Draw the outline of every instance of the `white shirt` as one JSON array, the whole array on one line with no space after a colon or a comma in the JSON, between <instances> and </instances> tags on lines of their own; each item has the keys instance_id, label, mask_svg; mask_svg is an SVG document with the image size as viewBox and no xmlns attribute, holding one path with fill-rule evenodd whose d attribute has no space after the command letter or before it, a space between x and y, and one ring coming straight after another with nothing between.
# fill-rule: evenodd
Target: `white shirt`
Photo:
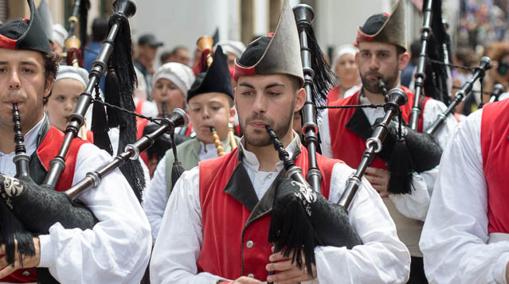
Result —
<instances>
[{"instance_id":1,"label":"white shirt","mask_svg":"<svg viewBox=\"0 0 509 284\"><path fill-rule=\"evenodd\" d=\"M399 212L406 217L419 220L424 221L428 208L433 187L438 171L438 166L433 169L418 174L414 172L412 182L412 192L409 194L389 194L389 197ZM328 113L327 108L321 115L321 121L318 123L321 140L321 148L323 156L332 157L332 152ZM446 106L442 102L435 100L428 100L423 110L423 128L426 129L430 127L440 113L446 110ZM445 121L442 127L436 133L434 137L443 150L447 145L448 140L452 135L457 127L457 123L451 114ZM383 108L362 108L371 125L374 125L376 119L383 117L385 113ZM360 96L360 104L370 104L369 100L366 97Z\"/></svg>"},{"instance_id":2,"label":"white shirt","mask_svg":"<svg viewBox=\"0 0 509 284\"><path fill-rule=\"evenodd\" d=\"M410 258L409 252L396 235L396 229L381 199L368 182L364 180L350 210L350 222L359 234L364 244L349 250L344 247L315 247L318 282L323 283L404 283L408 279ZM176 184L165 211L160 230L153 252L150 268L151 283L214 283L223 277L205 272L198 273L196 264L203 240L199 194L199 168L197 167L184 173ZM244 150L245 155L242 161L259 199L265 194L283 166L280 161L274 172L258 172L259 162L254 154ZM330 201L335 203L339 199L347 179L354 171L344 164L339 163L334 166L331 182ZM291 151L298 143L292 142L287 149Z\"/></svg>"},{"instance_id":3,"label":"white shirt","mask_svg":"<svg viewBox=\"0 0 509 284\"><path fill-rule=\"evenodd\" d=\"M157 166L152 179L148 188L148 190L144 191L143 208L150 223L152 231L152 238L155 240L158 234L162 217L164 213L168 199L167 177L166 176L167 169L166 154L159 162ZM217 157L217 151L214 144L206 144L200 143L199 161ZM171 170L171 168L167 170Z\"/></svg>"},{"instance_id":4,"label":"white shirt","mask_svg":"<svg viewBox=\"0 0 509 284\"><path fill-rule=\"evenodd\" d=\"M59 222L50 227L48 235L40 235L40 267L48 267L52 276L62 283L138 283L142 277L149 260L151 244L150 227L146 218L131 188L118 169L103 179L99 187L90 189L82 194L79 198L93 213L99 221L92 229L83 230L77 229L64 229ZM94 170L111 160L111 156L91 144L83 144L78 152L73 184L84 178L86 173ZM27 154L31 155L36 149L37 136L44 121L41 121L25 135ZM5 154L0 152L0 172L7 175L14 176L15 172L15 166L12 160L14 153Z\"/></svg>"},{"instance_id":5,"label":"white shirt","mask_svg":"<svg viewBox=\"0 0 509 284\"><path fill-rule=\"evenodd\" d=\"M424 256L424 264L427 277L431 283L505 283L506 266L509 261L509 241L504 241L488 244L487 190L484 174L480 141L481 121L482 111L477 111L470 115L460 126L442 157L441 168L437 181L427 219L423 229L420 245Z\"/></svg>"}]
</instances>

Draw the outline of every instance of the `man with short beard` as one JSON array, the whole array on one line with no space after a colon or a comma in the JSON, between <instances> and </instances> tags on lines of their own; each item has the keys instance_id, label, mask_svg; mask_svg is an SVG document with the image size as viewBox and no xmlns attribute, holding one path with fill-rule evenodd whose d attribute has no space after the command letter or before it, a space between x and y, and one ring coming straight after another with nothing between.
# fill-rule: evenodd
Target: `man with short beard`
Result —
<instances>
[{"instance_id":1,"label":"man with short beard","mask_svg":"<svg viewBox=\"0 0 509 284\"><path fill-rule=\"evenodd\" d=\"M111 156L94 145L77 138L71 141L64 163L65 167L54 188L41 187L47 174L51 160L56 156L64 140L64 134L56 128L51 126L42 103L55 94L51 94L57 72L57 58L51 51L47 37L43 31L33 0L28 0L32 18L8 21L0 26L0 146L0 233L0 283L139 283L149 260L151 243L149 223L130 185L118 169L105 176L93 189L83 192L73 201L55 198L56 191L62 192L81 181L85 176L112 160ZM12 108L18 106L25 151L29 158L29 169L23 177L17 162L19 148L14 140L15 135ZM29 229L27 219L34 224L50 224L46 231ZM37 197L29 196L27 192L38 192ZM91 226L84 226L91 224L90 219L98 221Z\"/></svg>"},{"instance_id":2,"label":"man with short beard","mask_svg":"<svg viewBox=\"0 0 509 284\"><path fill-rule=\"evenodd\" d=\"M250 43L235 65L235 76L238 82L234 96L235 104L244 135L237 149L220 158L200 162L199 166L184 173L177 182L168 202L154 249L150 268L151 282L156 283L261 283L265 281L279 283L301 283L316 279L321 283L402 283L407 281L409 269L409 252L397 238L394 224L377 193L366 181L361 182L361 187L349 211L347 226L354 228L363 243L349 250L345 247L319 246L314 248L316 264L309 273L280 252L274 252L268 238L276 191L287 189L279 187L285 171L266 129L268 125L276 132L287 151L306 175L307 169L307 149L302 147L299 137L292 129L294 112L302 108L305 101L299 43L295 19L286 1L275 36L263 36ZM323 176L321 188L323 195L332 203L337 202L345 187L346 182L353 170L343 163L317 155L317 163Z\"/></svg>"},{"instance_id":3,"label":"man with short beard","mask_svg":"<svg viewBox=\"0 0 509 284\"><path fill-rule=\"evenodd\" d=\"M389 126L391 134L384 142L382 150L367 169L365 176L381 196L396 224L399 236L409 249L412 256L412 264L410 278L410 283L426 283L422 262L422 256L418 244L422 227L428 208L433 185L438 171L438 164L442 148L446 145L449 137L457 126L454 119L449 116L444 126L433 138L407 129L404 140L399 140L397 119ZM406 44L404 28L404 7L400 0L391 14L377 14L369 17L357 33L356 44L359 50L356 56L363 88L351 96L337 103L341 105L372 104L385 104L385 98L379 85L380 79L384 82L387 90L397 87L402 89L408 97L407 103L400 107L403 124L408 124L415 95L408 89L400 85L400 72L409 62L409 55L406 51ZM370 109L352 108L348 109L329 109L322 114L322 123L319 123L323 155L342 160L352 167L358 167L366 146L366 139L372 135L373 129L384 115L384 108ZM420 103L422 112L418 120L418 132L422 132L429 127L446 107L443 103L424 96ZM418 145L412 145L408 138L411 133Z\"/></svg>"}]
</instances>

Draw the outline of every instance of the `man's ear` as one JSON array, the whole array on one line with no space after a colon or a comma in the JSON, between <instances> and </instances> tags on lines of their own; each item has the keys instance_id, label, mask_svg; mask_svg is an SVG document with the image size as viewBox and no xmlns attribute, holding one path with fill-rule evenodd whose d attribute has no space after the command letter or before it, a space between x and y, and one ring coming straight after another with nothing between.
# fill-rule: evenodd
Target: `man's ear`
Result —
<instances>
[{"instance_id":1,"label":"man's ear","mask_svg":"<svg viewBox=\"0 0 509 284\"><path fill-rule=\"evenodd\" d=\"M405 51L405 52L399 55L399 59L398 66L399 70L403 70L408 64L410 59L410 55L409 53Z\"/></svg>"},{"instance_id":2,"label":"man's ear","mask_svg":"<svg viewBox=\"0 0 509 284\"><path fill-rule=\"evenodd\" d=\"M229 119L231 123L233 121L236 114L237 114L235 106L231 106L233 107L230 107L229 114Z\"/></svg>"},{"instance_id":3,"label":"man's ear","mask_svg":"<svg viewBox=\"0 0 509 284\"><path fill-rule=\"evenodd\" d=\"M306 92L304 88L299 88L301 89L297 90L295 104L294 110L292 111L298 111L302 108L306 101Z\"/></svg>"}]
</instances>

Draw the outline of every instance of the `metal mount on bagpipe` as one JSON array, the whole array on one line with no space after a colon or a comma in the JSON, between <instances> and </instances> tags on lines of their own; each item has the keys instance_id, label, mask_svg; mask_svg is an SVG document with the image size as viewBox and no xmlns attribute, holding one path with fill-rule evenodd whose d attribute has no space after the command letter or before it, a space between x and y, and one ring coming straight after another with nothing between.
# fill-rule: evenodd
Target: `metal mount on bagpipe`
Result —
<instances>
[{"instance_id":1,"label":"metal mount on bagpipe","mask_svg":"<svg viewBox=\"0 0 509 284\"><path fill-rule=\"evenodd\" d=\"M485 72L492 67L490 58L484 55L481 59L480 66L476 68L472 76L461 88L456 94L453 101L449 105L446 110L439 114L437 118L427 130L426 128L426 133L432 135L438 131L445 121L448 116L453 113L457 105L462 102L464 98L472 94L474 84L477 80L481 80L485 77Z\"/></svg>"}]
</instances>

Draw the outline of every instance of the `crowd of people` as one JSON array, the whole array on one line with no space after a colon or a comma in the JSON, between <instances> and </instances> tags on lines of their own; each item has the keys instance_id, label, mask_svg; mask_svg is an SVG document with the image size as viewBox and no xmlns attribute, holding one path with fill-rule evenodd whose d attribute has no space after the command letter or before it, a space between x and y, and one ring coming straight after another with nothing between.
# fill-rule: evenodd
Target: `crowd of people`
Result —
<instances>
[{"instance_id":1,"label":"crowd of people","mask_svg":"<svg viewBox=\"0 0 509 284\"><path fill-rule=\"evenodd\" d=\"M276 30L247 44L236 41L210 41L208 46L192 50L178 44L171 50L160 52L164 45L153 33L142 34L133 45L136 49L129 64L138 83L128 95L132 103L118 106L136 114L136 140L158 131L161 123L184 110L189 119L188 123L169 128L173 131L158 136L147 151L134 158L142 172L130 172L121 167L104 176L96 171L123 150L128 123L104 126L111 146L104 148L104 139L93 126L101 112L110 120L113 113L99 102L110 98L112 76L102 77L94 88L94 111L82 116L73 112L97 69L96 57L100 54L109 26L108 19L98 18L93 21L91 38L83 50L83 67L65 65L62 57L68 32L57 24L51 37L42 32L33 1L29 0L31 19L15 20L0 24L0 132L5 139L0 139L0 283L414 283L509 283L509 215L505 209L507 176L504 165L509 155L506 90L509 86L509 43L493 42L484 51L494 65L474 87L471 95L451 113L443 117L448 105L432 96L415 96L420 41L409 46L402 25L405 17L403 1L398 1L390 13L373 14L360 24L352 44L339 46L330 60L335 81L317 115L317 142L310 138L309 114L303 111L310 97L305 88L309 82L303 69L297 24L289 4L285 0ZM454 47L449 82L451 96L469 81L480 57L472 47ZM55 186L46 184L45 176L58 161L52 161L71 131L75 136L62 160L62 173ZM88 176L95 185L72 200L62 193ZM396 116L384 123L389 96L396 94L405 98ZM366 148L375 141L379 145L360 179L355 180L356 168L365 166ZM318 193L302 177L315 170L320 174ZM355 183L359 188L348 207L341 207L344 194ZM144 176L142 195L138 195L129 173ZM285 237L298 248L289 251L279 245ZM442 116L441 128L431 134L426 132ZM383 140L372 138L384 128ZM50 227L39 229L38 223L48 223ZM503 90L493 95L496 83ZM416 127L410 122L417 113ZM318 146L316 156L310 144Z\"/></svg>"}]
</instances>

